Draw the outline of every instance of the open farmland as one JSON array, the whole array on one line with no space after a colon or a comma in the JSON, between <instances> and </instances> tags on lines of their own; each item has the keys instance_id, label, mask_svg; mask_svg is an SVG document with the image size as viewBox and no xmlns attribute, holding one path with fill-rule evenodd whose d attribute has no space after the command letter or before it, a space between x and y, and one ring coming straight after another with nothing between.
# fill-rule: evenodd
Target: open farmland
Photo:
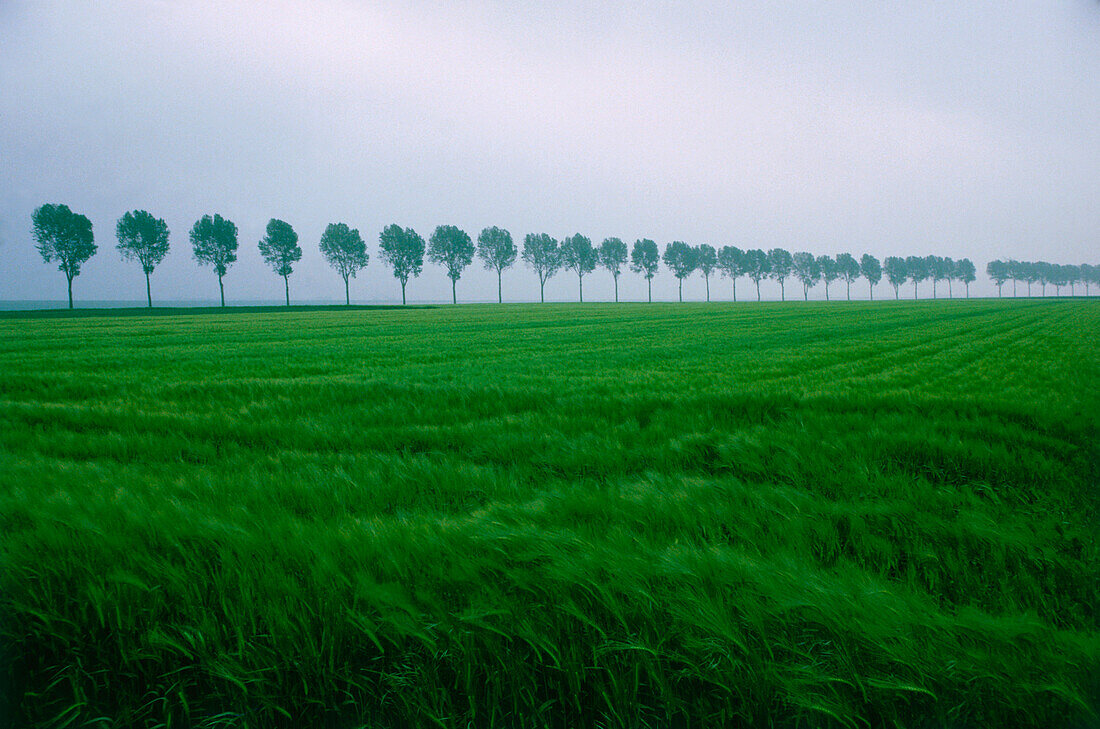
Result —
<instances>
[{"instance_id":1,"label":"open farmland","mask_svg":"<svg viewBox=\"0 0 1100 729\"><path fill-rule=\"evenodd\" d=\"M0 319L0 622L4 686L0 719L27 726L531 726L714 727L750 720L761 726L1094 727L1100 692L1100 354L1100 301L1055 300L776 304L532 306L8 316Z\"/></svg>"}]
</instances>

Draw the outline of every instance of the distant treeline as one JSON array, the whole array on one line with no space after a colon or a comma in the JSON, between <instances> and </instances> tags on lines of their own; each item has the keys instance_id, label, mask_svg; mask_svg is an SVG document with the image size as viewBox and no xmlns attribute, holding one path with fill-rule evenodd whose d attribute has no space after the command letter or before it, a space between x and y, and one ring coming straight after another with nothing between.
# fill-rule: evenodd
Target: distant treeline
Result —
<instances>
[{"instance_id":1,"label":"distant treeline","mask_svg":"<svg viewBox=\"0 0 1100 729\"><path fill-rule=\"evenodd\" d=\"M1017 283L1022 282L1027 284L1027 295L1031 297L1031 286L1035 283L1040 284L1042 295L1045 295L1047 284L1055 286L1056 295L1060 295L1061 288L1068 285L1071 290L1071 295L1075 295L1076 285L1084 285L1086 294L1089 295L1091 283L1100 285L1100 266L1085 264L1078 265L1058 264L1046 262L1030 262L993 260L987 264L987 276L997 285L999 297L1005 282L1011 280L1013 284L1013 295L1017 295Z\"/></svg>"},{"instance_id":2,"label":"distant treeline","mask_svg":"<svg viewBox=\"0 0 1100 729\"><path fill-rule=\"evenodd\" d=\"M785 301L785 283L792 278L801 283L805 300L813 287L823 283L826 299L830 299L830 284L843 280L849 300L853 283L862 278L868 282L870 298L874 299L874 287L885 277L899 299L899 287L909 281L916 299L920 282L931 280L934 299L939 281L948 283L948 297L953 296L952 282L962 282L969 297L969 284L976 280L976 267L970 260L933 256L887 257L882 261L867 253L857 259L850 253L816 256L807 252L791 253L781 248L742 250L733 246L690 245L681 241L669 242L662 253L652 239L637 239L630 248L620 238L608 237L598 245L579 233L558 240L545 233L526 234L521 252L508 231L494 226L482 230L475 244L468 234L454 226L438 226L427 241L412 229L392 224L379 233L379 255L400 283L404 305L408 280L421 274L425 259L444 268L452 284L452 301L457 303L457 281L476 256L498 276L498 302L502 300L502 274L520 258L538 275L542 301L547 280L564 269L578 275L578 298L583 302L583 278L600 266L612 274L617 302L619 276L627 269L646 278L650 302L652 282L662 263L677 277L681 302L683 281L697 271L705 278L707 302L710 298L709 278L716 273L730 279L735 302L737 280L743 277L753 281L759 302L761 280L777 281ZM90 220L63 205L45 204L31 215L36 246L46 263L57 261L68 282L69 308L73 306L72 283L84 263L97 251ZM147 302L152 307L150 275L169 251L169 231L166 222L141 209L124 214L116 224L117 247L123 259L139 262L145 274ZM204 216L195 222L189 234L195 260L213 268L218 280L222 307L225 303L223 278L237 258L238 230L234 223L216 214ZM1034 282L1059 286L1095 283L1100 267L993 261L986 270L999 288L1006 280ZM343 223L331 223L320 237L319 251L345 282L345 302L350 303L349 280L368 265L370 257L359 231ZM290 304L289 278L302 255L298 234L286 221L271 219L258 245L262 258L284 281L286 304Z\"/></svg>"}]
</instances>

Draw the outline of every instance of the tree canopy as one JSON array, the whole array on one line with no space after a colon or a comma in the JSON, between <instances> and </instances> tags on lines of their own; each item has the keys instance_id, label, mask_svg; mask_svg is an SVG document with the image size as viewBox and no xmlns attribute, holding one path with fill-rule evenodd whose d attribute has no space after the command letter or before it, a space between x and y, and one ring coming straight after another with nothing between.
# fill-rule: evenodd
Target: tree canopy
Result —
<instances>
[{"instance_id":1,"label":"tree canopy","mask_svg":"<svg viewBox=\"0 0 1100 729\"><path fill-rule=\"evenodd\" d=\"M562 267L562 259L561 250L556 239L545 233L533 234L526 234L522 255L523 260L537 272L540 284L540 301L544 302L544 289L546 281Z\"/></svg>"},{"instance_id":2,"label":"tree canopy","mask_svg":"<svg viewBox=\"0 0 1100 729\"><path fill-rule=\"evenodd\" d=\"M656 242L650 239L638 239L634 242L631 252L631 270L644 276L647 281L648 295L648 301L652 303L652 280L659 268L660 256Z\"/></svg>"},{"instance_id":3,"label":"tree canopy","mask_svg":"<svg viewBox=\"0 0 1100 729\"><path fill-rule=\"evenodd\" d=\"M717 267L723 274L731 279L733 290L733 300L737 301L736 288L736 282L737 278L745 273L745 255L743 251L737 247L726 245L721 248L717 254Z\"/></svg>"},{"instance_id":4,"label":"tree canopy","mask_svg":"<svg viewBox=\"0 0 1100 729\"><path fill-rule=\"evenodd\" d=\"M482 260L486 269L496 270L498 278L498 303L502 303L502 271L515 263L518 255L518 250L509 231L495 226L484 228L478 236L477 256Z\"/></svg>"},{"instance_id":5,"label":"tree canopy","mask_svg":"<svg viewBox=\"0 0 1100 729\"><path fill-rule=\"evenodd\" d=\"M365 244L358 230L351 228L346 223L330 223L322 235L319 246L320 251L331 267L335 268L345 283L345 296L346 304L350 305L349 278L356 277L357 272L368 265L369 259Z\"/></svg>"},{"instance_id":6,"label":"tree canopy","mask_svg":"<svg viewBox=\"0 0 1100 729\"><path fill-rule=\"evenodd\" d=\"M460 229L452 225L441 225L436 227L429 240L427 255L429 260L443 266L452 283L452 303L457 303L456 283L465 268L469 266L475 256L475 248L469 235Z\"/></svg>"},{"instance_id":7,"label":"tree canopy","mask_svg":"<svg viewBox=\"0 0 1100 729\"><path fill-rule=\"evenodd\" d=\"M899 257L890 256L885 259L883 265L883 269L888 281L893 287L895 291L895 299L899 298L899 286L903 284L907 279L908 275L906 261Z\"/></svg>"},{"instance_id":8,"label":"tree canopy","mask_svg":"<svg viewBox=\"0 0 1100 729\"><path fill-rule=\"evenodd\" d=\"M284 278L286 298L286 305L289 306L289 288L288 279L293 270L293 264L299 261L302 255L302 250L298 244L298 235L290 224L278 219L272 218L267 225L265 237L259 242L259 249L264 260L280 276Z\"/></svg>"},{"instance_id":9,"label":"tree canopy","mask_svg":"<svg viewBox=\"0 0 1100 729\"><path fill-rule=\"evenodd\" d=\"M124 260L138 260L146 277L147 303L151 308L150 275L158 264L162 261L169 249L169 230L164 220L156 218L145 210L136 210L124 214L116 223L117 248Z\"/></svg>"},{"instance_id":10,"label":"tree canopy","mask_svg":"<svg viewBox=\"0 0 1100 729\"><path fill-rule=\"evenodd\" d=\"M561 257L563 266L572 270L577 273L579 281L579 300L583 302L583 275L594 271L599 259L598 252L593 246L589 238L577 233L562 240L560 247Z\"/></svg>"},{"instance_id":11,"label":"tree canopy","mask_svg":"<svg viewBox=\"0 0 1100 729\"><path fill-rule=\"evenodd\" d=\"M873 294L874 286L878 284L882 277L882 268L879 261L875 256L868 254L863 254L860 260L860 273L869 283L869 296L873 301Z\"/></svg>"},{"instance_id":12,"label":"tree canopy","mask_svg":"<svg viewBox=\"0 0 1100 729\"><path fill-rule=\"evenodd\" d=\"M81 267L97 250L93 237L92 224L86 216L75 213L67 206L62 204L44 204L32 212L32 232L37 249L45 262L50 263L56 260L67 279L69 308L73 308L72 281L81 272Z\"/></svg>"},{"instance_id":13,"label":"tree canopy","mask_svg":"<svg viewBox=\"0 0 1100 729\"><path fill-rule=\"evenodd\" d=\"M791 254L784 249L778 248L768 250L768 258L769 276L780 284L781 288L781 299L785 300L785 280L791 276L793 269L793 262Z\"/></svg>"},{"instance_id":14,"label":"tree canopy","mask_svg":"<svg viewBox=\"0 0 1100 729\"><path fill-rule=\"evenodd\" d=\"M804 300L808 300L808 291L820 281L822 273L819 259L809 252L802 251L793 253L792 264L794 275L802 284L804 288Z\"/></svg>"},{"instance_id":15,"label":"tree canopy","mask_svg":"<svg viewBox=\"0 0 1100 729\"><path fill-rule=\"evenodd\" d=\"M402 305L406 304L406 286L410 276L417 277L422 272L425 250L425 240L411 228L402 228L394 223L385 227L379 237L379 255L391 268L395 277L399 280L402 292Z\"/></svg>"},{"instance_id":16,"label":"tree canopy","mask_svg":"<svg viewBox=\"0 0 1100 729\"><path fill-rule=\"evenodd\" d=\"M218 278L221 298L221 306L225 306L223 279L227 272L228 266L237 260L236 253L238 246L238 228L233 222L217 215L205 215L194 223L190 232L190 237L194 258L201 263L212 265Z\"/></svg>"},{"instance_id":17,"label":"tree canopy","mask_svg":"<svg viewBox=\"0 0 1100 729\"><path fill-rule=\"evenodd\" d=\"M608 270L613 276L615 295L615 301L618 302L618 281L622 268L628 260L628 250L626 245L620 238L614 237L604 238L598 250L599 264Z\"/></svg>"},{"instance_id":18,"label":"tree canopy","mask_svg":"<svg viewBox=\"0 0 1100 729\"><path fill-rule=\"evenodd\" d=\"M679 300L682 301L682 287L683 279L690 275L698 266L698 250L682 241L673 241L666 246L663 256L663 260L666 266L671 270L678 280L679 286Z\"/></svg>"},{"instance_id":19,"label":"tree canopy","mask_svg":"<svg viewBox=\"0 0 1100 729\"><path fill-rule=\"evenodd\" d=\"M709 289L709 277L713 271L717 268L717 253L713 246L706 244L701 244L696 247L697 268L704 276L706 287L706 301L710 302Z\"/></svg>"}]
</instances>

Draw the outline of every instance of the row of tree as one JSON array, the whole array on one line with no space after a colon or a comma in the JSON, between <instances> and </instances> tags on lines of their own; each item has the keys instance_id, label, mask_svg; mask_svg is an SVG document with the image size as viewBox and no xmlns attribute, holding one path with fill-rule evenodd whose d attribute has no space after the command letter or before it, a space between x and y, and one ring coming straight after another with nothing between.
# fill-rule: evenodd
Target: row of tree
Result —
<instances>
[{"instance_id":1,"label":"row of tree","mask_svg":"<svg viewBox=\"0 0 1100 729\"><path fill-rule=\"evenodd\" d=\"M1003 284L1010 280L1013 282L1013 296L1017 296L1017 283L1022 282L1027 284L1027 295L1031 296L1033 283L1039 283L1044 296L1047 284L1055 286L1056 295L1060 295L1061 288L1068 285L1073 296L1077 285L1084 285L1088 296L1091 284L1100 285L1100 266L1085 264L1078 265L1060 264L1045 262L1028 262L995 260L987 264L987 275L997 286L999 296L1001 296Z\"/></svg>"},{"instance_id":2,"label":"row of tree","mask_svg":"<svg viewBox=\"0 0 1100 729\"><path fill-rule=\"evenodd\" d=\"M868 283L871 297L884 275L899 299L899 286L911 281L916 298L919 283L931 279L934 298L938 281L946 281L950 297L954 280L964 284L969 297L969 284L976 279L975 265L968 259L957 260L936 256L886 257L882 262L868 253L858 259L845 252L832 257L775 248L742 250L733 246L689 245L679 240L668 244L662 255L653 239L639 239L629 248L620 238L610 237L598 245L579 233L559 241L545 233L526 235L521 252L508 231L494 226L482 230L475 245L469 235L455 226L439 225L426 242L415 230L388 225L379 235L379 254L400 283L404 305L408 280L422 273L425 258L445 268L452 285L452 301L457 303L457 281L476 256L498 276L498 301L502 301L502 274L520 258L538 274L542 301L546 282L559 271L568 270L578 275L578 296L583 301L583 277L601 265L613 275L616 302L620 274L628 268L646 279L650 302L652 282L662 262L678 279L681 302L683 281L697 271L706 282L706 298L710 300L709 278L716 273L731 279L735 301L737 278L745 277L754 282L759 301L761 280L776 280L785 301L785 283L793 277L802 284L805 299L812 287L824 283L826 299L830 298L830 284L843 280L849 300L852 283L863 277ZM69 305L72 309L72 282L82 266L96 251L90 220L62 205L47 204L35 209L32 218L36 246L46 262L57 261L68 282ZM169 251L169 229L164 221L141 209L124 214L116 223L117 247L124 260L137 260L146 275L147 305L152 306L150 276ZM225 305L223 278L238 255L238 229L233 222L215 214L203 216L193 224L189 234L195 260L212 267L218 278L221 304ZM343 223L331 223L318 241L321 254L345 282L345 301L350 304L349 280L367 266L370 257L359 231ZM289 278L302 255L298 233L285 221L271 219L258 246L264 261L283 279L287 306L289 302ZM990 277L1002 284L994 274L1002 270L989 263Z\"/></svg>"}]
</instances>

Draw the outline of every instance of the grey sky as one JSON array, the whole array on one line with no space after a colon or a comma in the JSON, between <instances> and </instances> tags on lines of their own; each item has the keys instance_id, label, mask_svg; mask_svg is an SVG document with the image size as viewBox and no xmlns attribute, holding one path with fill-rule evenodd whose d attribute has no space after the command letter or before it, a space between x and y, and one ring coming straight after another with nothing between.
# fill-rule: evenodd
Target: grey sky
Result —
<instances>
[{"instance_id":1,"label":"grey sky","mask_svg":"<svg viewBox=\"0 0 1100 729\"><path fill-rule=\"evenodd\" d=\"M1090 0L1000 2L394 3L270 0L231 3L197 0L66 2L0 0L0 299L62 299L65 277L38 257L30 236L30 212L43 202L62 202L92 218L99 250L74 283L76 299L142 299L144 282L139 265L119 260L113 224L125 211L141 207L168 221L173 249L153 276L153 299L215 299L216 276L193 261L186 232L201 214L220 212L240 227L240 255L225 280L229 299L280 299L283 282L262 263L256 246L269 217L283 218L298 230L305 254L290 282L292 299L338 299L343 285L316 249L326 223L340 221L361 229L372 261L351 289L358 300L396 300L401 288L377 258L377 232L393 221L428 236L437 224L455 224L473 236L490 224L508 228L519 243L527 232L656 239L831 253L969 256L982 272L989 258L1010 257L1070 263L1100 262L1100 3ZM475 262L459 283L460 301L495 297L495 276ZM443 270L430 265L408 288L413 301L450 298ZM538 298L537 277L520 263L505 275L505 297ZM575 298L576 277L562 272L547 285L548 299ZM586 299L610 297L611 277L599 270L585 280ZM623 298L644 298L645 281L629 273L620 280ZM654 282L655 297L675 298L675 278L664 270ZM684 296L701 297L702 278L692 277ZM976 293L992 292L982 273ZM726 297L727 282L711 288Z\"/></svg>"}]
</instances>

